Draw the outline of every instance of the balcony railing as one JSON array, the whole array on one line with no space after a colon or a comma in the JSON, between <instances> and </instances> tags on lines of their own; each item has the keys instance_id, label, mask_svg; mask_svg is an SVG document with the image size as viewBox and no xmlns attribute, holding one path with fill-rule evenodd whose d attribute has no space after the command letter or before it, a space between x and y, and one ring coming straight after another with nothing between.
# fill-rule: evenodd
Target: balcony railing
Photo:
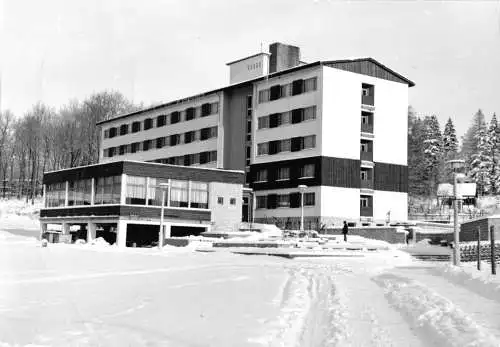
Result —
<instances>
[{"instance_id":1,"label":"balcony railing","mask_svg":"<svg viewBox=\"0 0 500 347\"><path fill-rule=\"evenodd\" d=\"M360 154L360 159L366 161L373 161L373 152L367 152L361 151Z\"/></svg>"},{"instance_id":2,"label":"balcony railing","mask_svg":"<svg viewBox=\"0 0 500 347\"><path fill-rule=\"evenodd\" d=\"M372 95L366 95L368 96L362 95L362 104L367 105L374 106L374 96Z\"/></svg>"},{"instance_id":3,"label":"balcony railing","mask_svg":"<svg viewBox=\"0 0 500 347\"><path fill-rule=\"evenodd\" d=\"M360 207L360 216L363 217L372 217L373 215L373 206L369 206L367 207Z\"/></svg>"},{"instance_id":4,"label":"balcony railing","mask_svg":"<svg viewBox=\"0 0 500 347\"><path fill-rule=\"evenodd\" d=\"M368 124L362 123L361 126L361 131L364 132L373 134L373 124Z\"/></svg>"},{"instance_id":5,"label":"balcony railing","mask_svg":"<svg viewBox=\"0 0 500 347\"><path fill-rule=\"evenodd\" d=\"M360 187L363 189L373 189L374 186L373 181L372 179L366 180L361 179L361 183Z\"/></svg>"}]
</instances>

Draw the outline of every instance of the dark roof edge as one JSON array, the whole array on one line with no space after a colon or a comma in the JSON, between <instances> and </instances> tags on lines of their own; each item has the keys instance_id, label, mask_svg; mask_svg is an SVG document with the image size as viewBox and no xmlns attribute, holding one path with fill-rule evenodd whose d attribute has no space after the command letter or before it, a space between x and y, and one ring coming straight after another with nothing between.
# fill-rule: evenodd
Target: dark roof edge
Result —
<instances>
[{"instance_id":1,"label":"dark roof edge","mask_svg":"<svg viewBox=\"0 0 500 347\"><path fill-rule=\"evenodd\" d=\"M242 58L226 63L226 65L231 65L244 60L255 57L261 55L266 55L270 56L270 53L264 52L260 52L255 54Z\"/></svg>"},{"instance_id":2,"label":"dark roof edge","mask_svg":"<svg viewBox=\"0 0 500 347\"><path fill-rule=\"evenodd\" d=\"M386 70L392 74L405 81L409 86L410 87L414 87L415 83L400 74L389 68L375 59L370 57L366 57L368 58L350 59L338 60L328 61L324 61L321 63L326 64L332 64L343 63L354 62L365 61L369 61L373 63Z\"/></svg>"},{"instance_id":3,"label":"dark roof edge","mask_svg":"<svg viewBox=\"0 0 500 347\"><path fill-rule=\"evenodd\" d=\"M249 80L229 85L224 87L201 93L169 102L158 105L140 110L124 114L116 117L101 121L96 123L96 125L100 125L122 119L127 117L144 113L173 105L182 103L191 99L197 98L209 95L232 88L240 87L245 85L263 80L272 78L288 73L321 65L321 61L319 61L305 65L302 65L270 74Z\"/></svg>"}]
</instances>

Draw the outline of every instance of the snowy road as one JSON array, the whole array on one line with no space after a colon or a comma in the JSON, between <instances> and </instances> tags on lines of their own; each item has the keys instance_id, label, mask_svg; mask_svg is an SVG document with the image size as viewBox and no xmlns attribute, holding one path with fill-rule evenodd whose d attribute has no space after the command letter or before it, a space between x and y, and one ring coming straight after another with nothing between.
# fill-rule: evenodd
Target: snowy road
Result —
<instances>
[{"instance_id":1,"label":"snowy road","mask_svg":"<svg viewBox=\"0 0 500 347\"><path fill-rule=\"evenodd\" d=\"M307 259L293 260L263 256L249 256L224 253L162 252L155 250L119 250L66 245L52 245L43 249L32 239L0 232L0 346L22 346L30 344L41 346L342 346L500 346L500 299L489 291L482 291L459 277L445 276L435 268L412 262L407 256L398 252L382 252L361 258Z\"/></svg>"}]
</instances>

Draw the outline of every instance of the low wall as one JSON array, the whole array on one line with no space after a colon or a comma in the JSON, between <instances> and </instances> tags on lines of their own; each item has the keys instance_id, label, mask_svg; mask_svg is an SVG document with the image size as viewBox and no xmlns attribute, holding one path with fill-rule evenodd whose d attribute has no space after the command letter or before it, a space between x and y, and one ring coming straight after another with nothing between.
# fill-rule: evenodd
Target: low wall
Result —
<instances>
[{"instance_id":1,"label":"low wall","mask_svg":"<svg viewBox=\"0 0 500 347\"><path fill-rule=\"evenodd\" d=\"M470 262L477 261L477 245L471 244L466 245L460 245L460 254L461 261L466 262ZM480 252L482 260L487 261L491 261L491 246L489 242L481 242ZM497 264L500 260L500 243L495 243L495 257Z\"/></svg>"},{"instance_id":2,"label":"low wall","mask_svg":"<svg viewBox=\"0 0 500 347\"><path fill-rule=\"evenodd\" d=\"M399 232L398 233L397 228L391 227L350 227L349 230L348 235L355 235L364 237L370 239L380 240L395 244L396 243L406 243L406 237L405 233ZM342 228L330 228L325 230L323 234L338 235L342 235Z\"/></svg>"}]
</instances>

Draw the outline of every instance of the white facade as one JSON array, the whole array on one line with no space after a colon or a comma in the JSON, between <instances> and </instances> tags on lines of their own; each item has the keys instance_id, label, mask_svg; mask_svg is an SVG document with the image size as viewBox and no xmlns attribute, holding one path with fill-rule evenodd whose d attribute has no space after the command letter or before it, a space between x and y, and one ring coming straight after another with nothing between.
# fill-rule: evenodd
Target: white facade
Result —
<instances>
[{"instance_id":1,"label":"white facade","mask_svg":"<svg viewBox=\"0 0 500 347\"><path fill-rule=\"evenodd\" d=\"M230 67L230 84L234 84L240 82L250 80L259 77L267 75L269 71L269 53L260 53L234 62L226 64Z\"/></svg>"}]
</instances>

